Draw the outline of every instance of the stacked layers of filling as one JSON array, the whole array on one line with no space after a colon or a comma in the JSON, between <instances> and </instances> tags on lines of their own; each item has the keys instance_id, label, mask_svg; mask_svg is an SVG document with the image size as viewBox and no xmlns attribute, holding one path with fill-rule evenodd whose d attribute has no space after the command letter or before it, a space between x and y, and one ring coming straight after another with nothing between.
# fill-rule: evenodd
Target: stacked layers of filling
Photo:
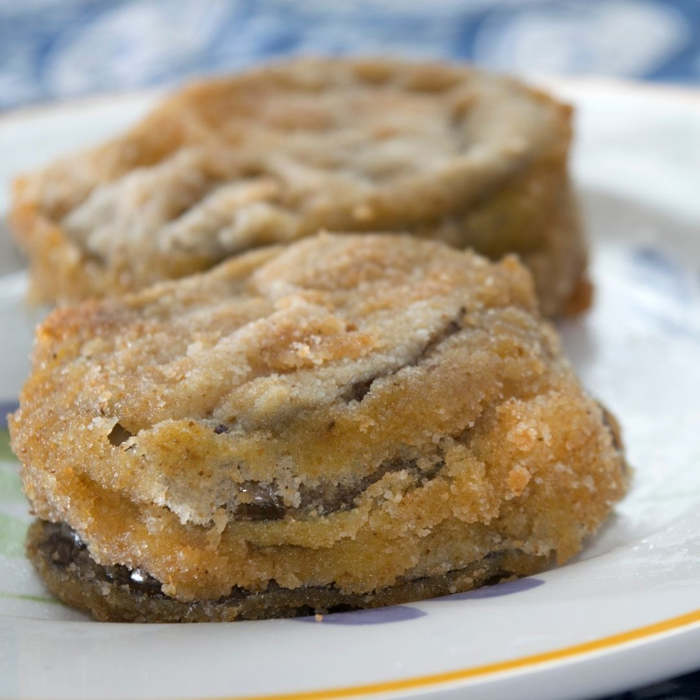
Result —
<instances>
[{"instance_id":1,"label":"stacked layers of filling","mask_svg":"<svg viewBox=\"0 0 700 700\"><path fill-rule=\"evenodd\" d=\"M13 446L23 465L24 486L36 515L47 523L34 528L29 549L45 579L58 595L107 619L227 619L285 614L340 605L373 605L470 588L495 578L530 573L574 555L623 494L628 476L614 422L583 390L562 356L554 329L539 316L530 274L511 256L498 263L413 236L367 235L317 235L289 246L261 249L231 260L205 274L158 285L135 295L56 310L38 330L33 370L11 422Z\"/></svg>"}]
</instances>

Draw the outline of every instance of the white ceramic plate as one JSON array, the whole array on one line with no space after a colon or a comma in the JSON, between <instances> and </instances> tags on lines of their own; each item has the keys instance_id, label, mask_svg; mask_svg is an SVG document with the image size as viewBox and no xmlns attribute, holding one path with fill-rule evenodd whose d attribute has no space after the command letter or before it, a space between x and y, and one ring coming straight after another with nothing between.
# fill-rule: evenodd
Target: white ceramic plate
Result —
<instances>
[{"instance_id":1,"label":"white ceramic plate","mask_svg":"<svg viewBox=\"0 0 700 700\"><path fill-rule=\"evenodd\" d=\"M573 166L592 240L596 304L591 314L562 326L567 348L586 385L620 416L636 477L632 491L603 530L576 562L535 577L469 593L384 609L326 616L321 622L307 619L182 626L99 624L50 600L22 556L21 540L28 517L12 457L0 444L0 600L0 697L38 698L223 698L280 694L298 697L400 696L461 697L583 697L638 685L700 666L700 258L700 98L690 93L593 82L549 84L577 104L579 136ZM0 120L0 180L86 142L96 141L131 120L152 102L152 94L85 102L7 116ZM0 234L0 399L14 400L26 371L33 316L22 304L24 279Z\"/></svg>"}]
</instances>

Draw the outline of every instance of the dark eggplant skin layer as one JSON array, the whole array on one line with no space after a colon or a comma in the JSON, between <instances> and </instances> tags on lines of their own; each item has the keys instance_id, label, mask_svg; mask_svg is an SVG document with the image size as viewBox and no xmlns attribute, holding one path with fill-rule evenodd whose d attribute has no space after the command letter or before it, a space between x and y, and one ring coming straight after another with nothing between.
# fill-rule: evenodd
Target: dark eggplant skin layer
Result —
<instances>
[{"instance_id":1,"label":"dark eggplant skin layer","mask_svg":"<svg viewBox=\"0 0 700 700\"><path fill-rule=\"evenodd\" d=\"M264 592L251 592L235 587L229 596L215 600L183 602L162 594L158 581L146 573L119 565L106 567L94 562L86 547L68 526L37 519L30 526L27 537L27 554L49 590L62 602L91 614L96 620L118 622L158 622L162 623L226 621L293 617L391 605L455 593L490 584L519 575L533 574L552 566L551 558L510 551L493 553L465 568L437 576L405 581L365 594L347 594L332 586L318 587L283 588L273 583Z\"/></svg>"}]
</instances>

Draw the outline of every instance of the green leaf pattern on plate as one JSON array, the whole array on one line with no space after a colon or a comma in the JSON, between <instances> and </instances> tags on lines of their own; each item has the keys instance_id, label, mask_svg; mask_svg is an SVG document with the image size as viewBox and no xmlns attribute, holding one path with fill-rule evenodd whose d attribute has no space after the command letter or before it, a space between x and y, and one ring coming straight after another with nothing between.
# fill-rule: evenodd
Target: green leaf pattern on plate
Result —
<instances>
[{"instance_id":1,"label":"green leaf pattern on plate","mask_svg":"<svg viewBox=\"0 0 700 700\"><path fill-rule=\"evenodd\" d=\"M18 518L0 512L0 554L12 558L24 556L24 541L28 523Z\"/></svg>"},{"instance_id":2,"label":"green leaf pattern on plate","mask_svg":"<svg viewBox=\"0 0 700 700\"><path fill-rule=\"evenodd\" d=\"M0 503L24 503L24 497L21 485L21 481L17 471L17 465L13 463L0 462Z\"/></svg>"},{"instance_id":3,"label":"green leaf pattern on plate","mask_svg":"<svg viewBox=\"0 0 700 700\"><path fill-rule=\"evenodd\" d=\"M24 540L28 523L25 519L17 517L17 505L25 503L16 460L9 447L9 436L6 428L2 428L0 432L0 555L13 558L24 556Z\"/></svg>"},{"instance_id":4,"label":"green leaf pattern on plate","mask_svg":"<svg viewBox=\"0 0 700 700\"><path fill-rule=\"evenodd\" d=\"M9 434L6 427L2 427L0 430L0 461L16 461L16 458L10 447ZM2 492L0 489L0 495Z\"/></svg>"},{"instance_id":5,"label":"green leaf pattern on plate","mask_svg":"<svg viewBox=\"0 0 700 700\"><path fill-rule=\"evenodd\" d=\"M3 560L24 558L24 542L29 519L26 515L26 502L22 489L18 463L9 446L9 433L4 426L0 430L0 566ZM58 604L58 601L46 595L1 590L2 586L0 583L0 599L6 599L31 602ZM2 572L0 570L0 579L3 579Z\"/></svg>"}]
</instances>

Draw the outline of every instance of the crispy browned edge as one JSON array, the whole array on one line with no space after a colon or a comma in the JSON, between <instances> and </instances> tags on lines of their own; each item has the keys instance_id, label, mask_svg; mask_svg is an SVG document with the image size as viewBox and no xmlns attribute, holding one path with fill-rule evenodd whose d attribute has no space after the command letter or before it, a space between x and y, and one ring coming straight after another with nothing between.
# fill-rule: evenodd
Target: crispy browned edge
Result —
<instances>
[{"instance_id":1,"label":"crispy browned edge","mask_svg":"<svg viewBox=\"0 0 700 700\"><path fill-rule=\"evenodd\" d=\"M89 613L98 621L127 622L209 622L291 617L344 610L372 608L399 604L462 592L515 577L531 575L551 566L556 557L531 555L518 551L495 552L464 568L439 575L402 582L364 594L347 594L333 587L301 587L293 590L272 585L267 591L256 593L240 592L227 598L187 602L178 601L163 594L151 594L135 591L127 585L111 581L104 575L105 569L90 559L90 564L62 566L53 561L49 550L43 546L47 522L35 519L28 531L26 547L27 555L50 592L67 605Z\"/></svg>"}]
</instances>

